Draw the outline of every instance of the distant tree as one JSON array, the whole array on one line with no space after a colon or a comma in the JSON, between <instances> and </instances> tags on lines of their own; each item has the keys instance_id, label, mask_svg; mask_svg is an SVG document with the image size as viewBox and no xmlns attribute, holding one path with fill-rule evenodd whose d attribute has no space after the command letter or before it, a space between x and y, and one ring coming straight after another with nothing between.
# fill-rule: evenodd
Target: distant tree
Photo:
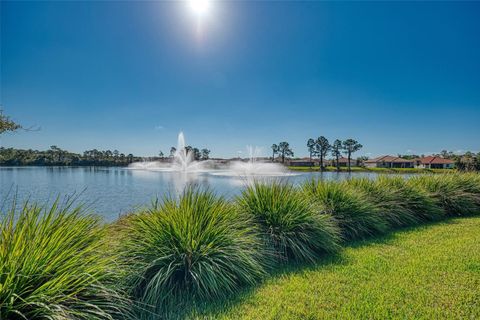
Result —
<instances>
[{"instance_id":1,"label":"distant tree","mask_svg":"<svg viewBox=\"0 0 480 320\"><path fill-rule=\"evenodd\" d=\"M61 149L54 145L53 144L50 148L50 152L52 156L51 160L54 162L60 162L61 158Z\"/></svg>"},{"instance_id":2,"label":"distant tree","mask_svg":"<svg viewBox=\"0 0 480 320\"><path fill-rule=\"evenodd\" d=\"M342 150L342 141L338 139L336 139L333 143L331 149L332 156L335 157L337 171L340 171L339 160Z\"/></svg>"},{"instance_id":3,"label":"distant tree","mask_svg":"<svg viewBox=\"0 0 480 320\"><path fill-rule=\"evenodd\" d=\"M274 144L271 146L272 150L272 162L275 161L275 156L279 151L279 146L276 144Z\"/></svg>"},{"instance_id":4,"label":"distant tree","mask_svg":"<svg viewBox=\"0 0 480 320\"><path fill-rule=\"evenodd\" d=\"M176 151L177 151L175 147L171 147L170 150L170 156L172 159L175 155Z\"/></svg>"},{"instance_id":5,"label":"distant tree","mask_svg":"<svg viewBox=\"0 0 480 320\"><path fill-rule=\"evenodd\" d=\"M323 136L320 136L316 141L315 148L320 160L320 168L323 172L324 169L323 160L327 153L330 149L331 147L327 138Z\"/></svg>"},{"instance_id":6,"label":"distant tree","mask_svg":"<svg viewBox=\"0 0 480 320\"><path fill-rule=\"evenodd\" d=\"M420 157L419 155L413 154L408 154L404 155L400 154L397 154L398 157L410 160L415 159ZM367 158L366 160L368 160Z\"/></svg>"},{"instance_id":7,"label":"distant tree","mask_svg":"<svg viewBox=\"0 0 480 320\"><path fill-rule=\"evenodd\" d=\"M311 138L307 140L307 146L309 153L310 162L312 162L312 156L314 156L316 151L315 147L316 145L315 139Z\"/></svg>"},{"instance_id":8,"label":"distant tree","mask_svg":"<svg viewBox=\"0 0 480 320\"><path fill-rule=\"evenodd\" d=\"M191 151L192 153L193 151L193 156L194 160L200 160L201 158L201 154L199 149L195 147L194 147L190 149Z\"/></svg>"},{"instance_id":9,"label":"distant tree","mask_svg":"<svg viewBox=\"0 0 480 320\"><path fill-rule=\"evenodd\" d=\"M7 116L3 114L3 110L1 108L0 111L0 134L2 134L6 132L13 132L23 128L22 127L20 124L16 123Z\"/></svg>"},{"instance_id":10,"label":"distant tree","mask_svg":"<svg viewBox=\"0 0 480 320\"><path fill-rule=\"evenodd\" d=\"M162 159L164 158L164 154L160 149L158 156Z\"/></svg>"},{"instance_id":11,"label":"distant tree","mask_svg":"<svg viewBox=\"0 0 480 320\"><path fill-rule=\"evenodd\" d=\"M364 162L368 160L369 158L366 156L359 156L361 157L357 157L356 161L356 165L359 166L363 166Z\"/></svg>"},{"instance_id":12,"label":"distant tree","mask_svg":"<svg viewBox=\"0 0 480 320\"><path fill-rule=\"evenodd\" d=\"M84 151L82 155L64 150L54 145L45 151L16 149L10 148L0 148L0 165L13 165L26 166L30 165L43 166L63 166L76 165L80 166L84 165L91 166L123 166L127 165L131 162L140 160L140 158L131 155L127 162L124 154L119 154L119 158L107 157L108 151L100 151L96 149Z\"/></svg>"},{"instance_id":13,"label":"distant tree","mask_svg":"<svg viewBox=\"0 0 480 320\"><path fill-rule=\"evenodd\" d=\"M351 161L351 154L361 149L363 146L355 140L353 139L348 139L344 141L343 140L342 146L344 150L344 152L347 156L348 160L348 170L351 171L351 165L350 161Z\"/></svg>"},{"instance_id":14,"label":"distant tree","mask_svg":"<svg viewBox=\"0 0 480 320\"><path fill-rule=\"evenodd\" d=\"M114 157L117 158L118 158L119 154L119 151L115 149L113 152Z\"/></svg>"},{"instance_id":15,"label":"distant tree","mask_svg":"<svg viewBox=\"0 0 480 320\"><path fill-rule=\"evenodd\" d=\"M294 154L290 147L288 142L280 142L278 146L278 151L281 156L282 162L283 164L285 161L285 157L293 157Z\"/></svg>"},{"instance_id":16,"label":"distant tree","mask_svg":"<svg viewBox=\"0 0 480 320\"><path fill-rule=\"evenodd\" d=\"M440 156L444 158L448 158L449 152L446 150L442 150L440 154Z\"/></svg>"},{"instance_id":17,"label":"distant tree","mask_svg":"<svg viewBox=\"0 0 480 320\"><path fill-rule=\"evenodd\" d=\"M108 159L112 157L113 155L112 151L110 150L106 150L105 153L105 157Z\"/></svg>"},{"instance_id":18,"label":"distant tree","mask_svg":"<svg viewBox=\"0 0 480 320\"><path fill-rule=\"evenodd\" d=\"M210 150L205 148L204 147L201 151L201 160L208 160L209 158Z\"/></svg>"},{"instance_id":19,"label":"distant tree","mask_svg":"<svg viewBox=\"0 0 480 320\"><path fill-rule=\"evenodd\" d=\"M127 155L127 161L130 163L134 162L133 161L133 157L134 159L133 153L132 155L131 153Z\"/></svg>"}]
</instances>

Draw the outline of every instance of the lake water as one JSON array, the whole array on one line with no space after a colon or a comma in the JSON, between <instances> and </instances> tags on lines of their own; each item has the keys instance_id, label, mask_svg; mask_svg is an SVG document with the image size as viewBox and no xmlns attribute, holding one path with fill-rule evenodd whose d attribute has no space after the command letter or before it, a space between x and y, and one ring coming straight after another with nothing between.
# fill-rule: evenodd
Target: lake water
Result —
<instances>
[{"instance_id":1,"label":"lake water","mask_svg":"<svg viewBox=\"0 0 480 320\"><path fill-rule=\"evenodd\" d=\"M209 173L186 174L175 172L162 172L138 170L131 170L127 168L107 167L0 167L0 205L5 209L9 207L13 198L16 197L18 203L22 203L27 200L41 204L52 203L58 196L62 199L72 195L77 196L77 202L85 204L93 211L103 216L107 222L117 219L120 215L141 207L147 206L157 197L161 198L165 195L177 193L187 185L197 185L201 188L209 188L219 194L229 197L233 197L241 192L247 183L244 177L217 175ZM373 177L375 173L342 173L328 172L322 173L311 172L307 173L295 173L281 179L297 184L313 177L338 180L345 179L351 176L362 176Z\"/></svg>"}]
</instances>

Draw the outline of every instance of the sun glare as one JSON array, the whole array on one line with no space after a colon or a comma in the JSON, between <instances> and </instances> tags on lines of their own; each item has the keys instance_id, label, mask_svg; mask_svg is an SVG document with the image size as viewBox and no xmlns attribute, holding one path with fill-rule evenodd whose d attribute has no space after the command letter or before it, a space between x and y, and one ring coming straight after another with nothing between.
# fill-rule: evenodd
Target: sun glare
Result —
<instances>
[{"instance_id":1,"label":"sun glare","mask_svg":"<svg viewBox=\"0 0 480 320\"><path fill-rule=\"evenodd\" d=\"M189 5L192 11L198 16L203 16L207 14L210 8L211 2L208 0L189 0Z\"/></svg>"}]
</instances>

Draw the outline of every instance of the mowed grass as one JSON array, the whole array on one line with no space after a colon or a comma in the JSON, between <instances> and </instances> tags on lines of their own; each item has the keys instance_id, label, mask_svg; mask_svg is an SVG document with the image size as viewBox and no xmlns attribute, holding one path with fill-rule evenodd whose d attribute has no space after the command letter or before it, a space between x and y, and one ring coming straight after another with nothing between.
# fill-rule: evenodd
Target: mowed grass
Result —
<instances>
[{"instance_id":1,"label":"mowed grass","mask_svg":"<svg viewBox=\"0 0 480 320\"><path fill-rule=\"evenodd\" d=\"M346 247L338 255L325 258L324 262L313 267L284 270L256 288L242 294L235 300L190 314L190 318L227 319L386 319L480 319L480 217L454 219L403 230L376 239L358 242Z\"/></svg>"}]
</instances>

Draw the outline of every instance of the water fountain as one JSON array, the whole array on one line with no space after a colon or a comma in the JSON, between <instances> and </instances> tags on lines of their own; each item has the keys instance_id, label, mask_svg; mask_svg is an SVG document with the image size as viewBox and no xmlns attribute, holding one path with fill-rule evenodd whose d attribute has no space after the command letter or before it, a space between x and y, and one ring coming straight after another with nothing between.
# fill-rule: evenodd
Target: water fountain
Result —
<instances>
[{"instance_id":1,"label":"water fountain","mask_svg":"<svg viewBox=\"0 0 480 320\"><path fill-rule=\"evenodd\" d=\"M287 175L288 173L284 166L276 163L260 161L258 159L260 158L261 150L259 147L247 146L248 157L247 161L235 161L230 164L227 173L231 175L242 176L248 177L251 176L280 176Z\"/></svg>"},{"instance_id":2,"label":"water fountain","mask_svg":"<svg viewBox=\"0 0 480 320\"><path fill-rule=\"evenodd\" d=\"M251 177L264 176L269 177L291 175L285 167L276 163L261 161L258 160L262 150L258 147L247 146L249 158L245 160L232 161L223 168L218 168L214 169L215 165L213 161L209 160L205 161L196 161L192 152L186 149L185 137L182 131L180 132L177 141L177 148L171 162L153 161L147 161L132 163L129 167L129 169L145 170L150 171L166 171L190 174L195 173L216 175L219 176L245 177Z\"/></svg>"},{"instance_id":3,"label":"water fountain","mask_svg":"<svg viewBox=\"0 0 480 320\"><path fill-rule=\"evenodd\" d=\"M211 163L211 161L202 161L202 162L194 160L193 152L186 150L185 138L183 132L180 132L178 136L177 143L177 147L174 155L171 162L151 161L136 162L129 165L129 169L135 169L155 171L171 171L189 173L201 172L206 171Z\"/></svg>"}]
</instances>

